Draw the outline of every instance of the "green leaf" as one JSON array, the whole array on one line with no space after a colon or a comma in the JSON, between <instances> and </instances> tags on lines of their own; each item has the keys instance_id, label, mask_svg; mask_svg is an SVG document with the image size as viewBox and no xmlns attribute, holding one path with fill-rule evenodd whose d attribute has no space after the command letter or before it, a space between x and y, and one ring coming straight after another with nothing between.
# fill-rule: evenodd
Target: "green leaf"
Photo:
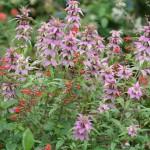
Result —
<instances>
[{"instance_id":1,"label":"green leaf","mask_svg":"<svg viewBox=\"0 0 150 150\"><path fill-rule=\"evenodd\" d=\"M6 145L6 149L9 150L16 150L17 146L16 144L11 143L7 143Z\"/></svg>"},{"instance_id":2,"label":"green leaf","mask_svg":"<svg viewBox=\"0 0 150 150\"><path fill-rule=\"evenodd\" d=\"M103 28L106 28L108 26L108 22L107 18L102 18L101 20L101 24Z\"/></svg>"},{"instance_id":3,"label":"green leaf","mask_svg":"<svg viewBox=\"0 0 150 150\"><path fill-rule=\"evenodd\" d=\"M26 150L31 150L34 144L34 138L32 133L30 129L26 129L24 133L23 134L23 141L22 139L23 149Z\"/></svg>"},{"instance_id":4,"label":"green leaf","mask_svg":"<svg viewBox=\"0 0 150 150\"><path fill-rule=\"evenodd\" d=\"M11 107L17 103L17 100L12 100L10 101L4 101L0 103L0 107L3 109L6 109Z\"/></svg>"},{"instance_id":5,"label":"green leaf","mask_svg":"<svg viewBox=\"0 0 150 150\"><path fill-rule=\"evenodd\" d=\"M63 142L65 141L61 140L57 142L56 146L56 150L60 150L58 149L65 143Z\"/></svg>"}]
</instances>

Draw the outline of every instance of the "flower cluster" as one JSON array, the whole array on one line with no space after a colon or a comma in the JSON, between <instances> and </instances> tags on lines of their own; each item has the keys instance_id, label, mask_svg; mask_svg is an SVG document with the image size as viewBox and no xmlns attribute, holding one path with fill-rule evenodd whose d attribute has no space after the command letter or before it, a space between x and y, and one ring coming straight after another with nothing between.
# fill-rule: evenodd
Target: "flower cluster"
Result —
<instances>
[{"instance_id":1,"label":"flower cluster","mask_svg":"<svg viewBox=\"0 0 150 150\"><path fill-rule=\"evenodd\" d=\"M121 44L122 43L122 39L121 36L122 32L121 31L117 31L113 30L109 33L111 33L111 37L109 37L109 42L108 46L111 50L112 49L113 52L116 53L120 53L121 51L120 43Z\"/></svg>"},{"instance_id":2,"label":"flower cluster","mask_svg":"<svg viewBox=\"0 0 150 150\"><path fill-rule=\"evenodd\" d=\"M5 56L6 61L8 66L9 66L9 71L15 71L16 70L17 62L18 58L19 60L19 55L16 53L14 49L11 48L7 50Z\"/></svg>"},{"instance_id":3,"label":"flower cluster","mask_svg":"<svg viewBox=\"0 0 150 150\"><path fill-rule=\"evenodd\" d=\"M63 30L64 24L58 19L53 18L47 23L43 23L39 30L38 29L39 35L37 38L36 46L38 51L37 52L38 57L41 59L41 62L44 67L51 66L49 65L56 67L58 64L57 59L58 55L60 52L60 47L62 47L62 40L64 36Z\"/></svg>"},{"instance_id":4,"label":"flower cluster","mask_svg":"<svg viewBox=\"0 0 150 150\"><path fill-rule=\"evenodd\" d=\"M1 87L2 92L1 90L3 96L5 97L3 98L9 99L14 98L16 95L16 90L15 92L16 87L15 89L16 85L13 83L3 83Z\"/></svg>"},{"instance_id":5,"label":"flower cluster","mask_svg":"<svg viewBox=\"0 0 150 150\"><path fill-rule=\"evenodd\" d=\"M25 42L29 42L31 38L31 33L32 27L30 25L31 16L30 18L29 15L30 10L24 7L25 8L23 8L19 11L21 11L21 14L17 15L16 17L18 24L17 28L16 29L17 35L16 33L16 38L17 40Z\"/></svg>"},{"instance_id":6,"label":"flower cluster","mask_svg":"<svg viewBox=\"0 0 150 150\"><path fill-rule=\"evenodd\" d=\"M80 114L77 120L73 129L75 131L73 131L75 139L78 140L78 139L82 141L84 140L88 140L90 131L91 131L92 127L92 123L88 116L83 116L85 115Z\"/></svg>"},{"instance_id":7,"label":"flower cluster","mask_svg":"<svg viewBox=\"0 0 150 150\"><path fill-rule=\"evenodd\" d=\"M131 125L127 128L128 134L129 136L133 137L137 136L138 129L138 125Z\"/></svg>"},{"instance_id":8,"label":"flower cluster","mask_svg":"<svg viewBox=\"0 0 150 150\"><path fill-rule=\"evenodd\" d=\"M81 34L81 40L79 45L79 49L81 54L83 53L84 55L84 52L86 57L85 59L83 63L84 63L85 67L85 71L89 74L91 74L97 77L98 75L99 77L101 67L101 63L99 59L100 55L104 50L105 47L103 43L103 38L99 36L97 31L95 27L96 26L90 25L86 27L84 32L82 33Z\"/></svg>"},{"instance_id":9,"label":"flower cluster","mask_svg":"<svg viewBox=\"0 0 150 150\"><path fill-rule=\"evenodd\" d=\"M137 83L132 86L134 87L130 87L128 90L128 93L131 99L135 99L139 100L143 94L142 93L141 87L140 86L138 82Z\"/></svg>"},{"instance_id":10,"label":"flower cluster","mask_svg":"<svg viewBox=\"0 0 150 150\"><path fill-rule=\"evenodd\" d=\"M143 31L143 35L140 36L137 42L135 42L136 50L135 52L136 56L136 60L140 62L141 63L146 62L150 62L150 21L148 25L149 26L144 26Z\"/></svg>"},{"instance_id":11,"label":"flower cluster","mask_svg":"<svg viewBox=\"0 0 150 150\"><path fill-rule=\"evenodd\" d=\"M80 15L83 15L82 11L79 7L79 2L76 0L68 0L67 3L67 8L65 9L67 13L66 22L67 20L67 27L68 27L73 31L71 32L75 32L78 31L78 30L80 26L80 22L81 18L80 20Z\"/></svg>"}]
</instances>

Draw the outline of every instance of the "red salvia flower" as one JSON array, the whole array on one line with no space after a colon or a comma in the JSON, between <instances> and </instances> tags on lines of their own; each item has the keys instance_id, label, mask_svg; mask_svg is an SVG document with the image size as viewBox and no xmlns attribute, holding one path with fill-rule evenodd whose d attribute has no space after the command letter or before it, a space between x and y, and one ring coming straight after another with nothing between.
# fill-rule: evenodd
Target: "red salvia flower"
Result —
<instances>
[{"instance_id":1,"label":"red salvia flower","mask_svg":"<svg viewBox=\"0 0 150 150\"><path fill-rule=\"evenodd\" d=\"M9 119L13 121L16 121L17 119L17 114L14 114L10 116Z\"/></svg>"},{"instance_id":2,"label":"red salvia flower","mask_svg":"<svg viewBox=\"0 0 150 150\"><path fill-rule=\"evenodd\" d=\"M47 144L44 149L45 150L51 150L51 145L49 144Z\"/></svg>"},{"instance_id":3,"label":"red salvia flower","mask_svg":"<svg viewBox=\"0 0 150 150\"><path fill-rule=\"evenodd\" d=\"M145 76L141 75L139 78L139 83L143 85L148 85L148 78Z\"/></svg>"},{"instance_id":4,"label":"red salvia flower","mask_svg":"<svg viewBox=\"0 0 150 150\"><path fill-rule=\"evenodd\" d=\"M11 12L10 12L12 16L17 16L19 14L18 10L14 8L15 9L11 9Z\"/></svg>"},{"instance_id":5,"label":"red salvia flower","mask_svg":"<svg viewBox=\"0 0 150 150\"><path fill-rule=\"evenodd\" d=\"M125 36L127 37L124 37L124 41L127 42L131 41L133 39L129 36Z\"/></svg>"},{"instance_id":6,"label":"red salvia flower","mask_svg":"<svg viewBox=\"0 0 150 150\"><path fill-rule=\"evenodd\" d=\"M51 76L51 72L49 70L45 72L45 76L50 77Z\"/></svg>"},{"instance_id":7,"label":"red salvia flower","mask_svg":"<svg viewBox=\"0 0 150 150\"><path fill-rule=\"evenodd\" d=\"M0 70L7 70L11 67L8 66L0 66Z\"/></svg>"},{"instance_id":8,"label":"red salvia flower","mask_svg":"<svg viewBox=\"0 0 150 150\"><path fill-rule=\"evenodd\" d=\"M6 74L4 72L0 72L0 76L2 76Z\"/></svg>"},{"instance_id":9,"label":"red salvia flower","mask_svg":"<svg viewBox=\"0 0 150 150\"><path fill-rule=\"evenodd\" d=\"M118 46L114 48L113 51L115 53L120 53L120 47Z\"/></svg>"},{"instance_id":10,"label":"red salvia flower","mask_svg":"<svg viewBox=\"0 0 150 150\"><path fill-rule=\"evenodd\" d=\"M81 70L80 73L81 75L85 74L85 70Z\"/></svg>"},{"instance_id":11,"label":"red salvia flower","mask_svg":"<svg viewBox=\"0 0 150 150\"><path fill-rule=\"evenodd\" d=\"M20 108L21 107L25 107L26 103L24 100L20 100L19 103Z\"/></svg>"},{"instance_id":12,"label":"red salvia flower","mask_svg":"<svg viewBox=\"0 0 150 150\"><path fill-rule=\"evenodd\" d=\"M32 95L33 94L32 90L28 89L22 89L21 92L22 93L26 95Z\"/></svg>"},{"instance_id":13,"label":"red salvia flower","mask_svg":"<svg viewBox=\"0 0 150 150\"><path fill-rule=\"evenodd\" d=\"M79 84L75 87L79 90L81 89L81 86Z\"/></svg>"},{"instance_id":14,"label":"red salvia flower","mask_svg":"<svg viewBox=\"0 0 150 150\"><path fill-rule=\"evenodd\" d=\"M21 112L21 108L20 107L16 107L14 111L16 112L14 113L20 113Z\"/></svg>"},{"instance_id":15,"label":"red salvia flower","mask_svg":"<svg viewBox=\"0 0 150 150\"><path fill-rule=\"evenodd\" d=\"M7 19L7 15L6 14L1 12L0 15L0 22L5 22Z\"/></svg>"},{"instance_id":16,"label":"red salvia flower","mask_svg":"<svg viewBox=\"0 0 150 150\"><path fill-rule=\"evenodd\" d=\"M42 97L42 92L40 91L35 91L34 93L35 95L40 97L41 95Z\"/></svg>"}]
</instances>

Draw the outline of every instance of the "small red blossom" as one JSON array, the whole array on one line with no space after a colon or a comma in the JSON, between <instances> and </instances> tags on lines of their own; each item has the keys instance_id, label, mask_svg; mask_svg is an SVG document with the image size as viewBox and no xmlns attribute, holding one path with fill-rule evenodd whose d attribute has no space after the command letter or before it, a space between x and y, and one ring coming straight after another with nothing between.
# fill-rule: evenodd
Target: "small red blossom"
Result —
<instances>
[{"instance_id":1,"label":"small red blossom","mask_svg":"<svg viewBox=\"0 0 150 150\"><path fill-rule=\"evenodd\" d=\"M26 103L24 100L20 100L19 103L20 108L21 107L25 107Z\"/></svg>"},{"instance_id":2,"label":"small red blossom","mask_svg":"<svg viewBox=\"0 0 150 150\"><path fill-rule=\"evenodd\" d=\"M13 121L16 121L17 119L17 114L14 114L10 116L9 119Z\"/></svg>"},{"instance_id":3,"label":"small red blossom","mask_svg":"<svg viewBox=\"0 0 150 150\"><path fill-rule=\"evenodd\" d=\"M35 91L34 93L35 95L40 97L40 95L41 97L43 93L40 91Z\"/></svg>"},{"instance_id":4,"label":"small red blossom","mask_svg":"<svg viewBox=\"0 0 150 150\"><path fill-rule=\"evenodd\" d=\"M0 22L5 22L7 19L7 15L5 13L1 12L0 13Z\"/></svg>"},{"instance_id":5,"label":"small red blossom","mask_svg":"<svg viewBox=\"0 0 150 150\"><path fill-rule=\"evenodd\" d=\"M51 150L51 145L49 144L47 144L44 149L45 150Z\"/></svg>"},{"instance_id":6,"label":"small red blossom","mask_svg":"<svg viewBox=\"0 0 150 150\"><path fill-rule=\"evenodd\" d=\"M20 107L16 107L14 111L16 113L20 113L21 112L21 108Z\"/></svg>"},{"instance_id":7,"label":"small red blossom","mask_svg":"<svg viewBox=\"0 0 150 150\"><path fill-rule=\"evenodd\" d=\"M125 38L124 36L124 41L127 42L131 41L132 39L132 37L130 36L126 36Z\"/></svg>"},{"instance_id":8,"label":"small red blossom","mask_svg":"<svg viewBox=\"0 0 150 150\"><path fill-rule=\"evenodd\" d=\"M141 75L139 78L139 83L142 85L148 85L148 78L145 76Z\"/></svg>"},{"instance_id":9,"label":"small red blossom","mask_svg":"<svg viewBox=\"0 0 150 150\"><path fill-rule=\"evenodd\" d=\"M11 12L10 12L12 16L17 16L19 14L18 10L14 8L15 9L11 9Z\"/></svg>"},{"instance_id":10,"label":"small red blossom","mask_svg":"<svg viewBox=\"0 0 150 150\"><path fill-rule=\"evenodd\" d=\"M49 70L45 72L45 76L50 77L51 76L51 72Z\"/></svg>"},{"instance_id":11,"label":"small red blossom","mask_svg":"<svg viewBox=\"0 0 150 150\"><path fill-rule=\"evenodd\" d=\"M74 36L79 32L79 28L75 26L74 26L71 31Z\"/></svg>"},{"instance_id":12,"label":"small red blossom","mask_svg":"<svg viewBox=\"0 0 150 150\"><path fill-rule=\"evenodd\" d=\"M81 75L85 74L85 70L81 70L80 73Z\"/></svg>"},{"instance_id":13,"label":"small red blossom","mask_svg":"<svg viewBox=\"0 0 150 150\"><path fill-rule=\"evenodd\" d=\"M0 72L0 76L1 76L5 75L5 72Z\"/></svg>"},{"instance_id":14,"label":"small red blossom","mask_svg":"<svg viewBox=\"0 0 150 150\"><path fill-rule=\"evenodd\" d=\"M11 66L0 66L0 70L8 70L10 67Z\"/></svg>"},{"instance_id":15,"label":"small red blossom","mask_svg":"<svg viewBox=\"0 0 150 150\"><path fill-rule=\"evenodd\" d=\"M75 87L79 90L81 89L81 86L79 84Z\"/></svg>"},{"instance_id":16,"label":"small red blossom","mask_svg":"<svg viewBox=\"0 0 150 150\"><path fill-rule=\"evenodd\" d=\"M119 46L118 46L114 48L113 51L115 53L120 53L121 50Z\"/></svg>"},{"instance_id":17,"label":"small red blossom","mask_svg":"<svg viewBox=\"0 0 150 150\"><path fill-rule=\"evenodd\" d=\"M33 94L32 90L28 89L22 89L21 92L22 93L26 95L32 95Z\"/></svg>"}]
</instances>

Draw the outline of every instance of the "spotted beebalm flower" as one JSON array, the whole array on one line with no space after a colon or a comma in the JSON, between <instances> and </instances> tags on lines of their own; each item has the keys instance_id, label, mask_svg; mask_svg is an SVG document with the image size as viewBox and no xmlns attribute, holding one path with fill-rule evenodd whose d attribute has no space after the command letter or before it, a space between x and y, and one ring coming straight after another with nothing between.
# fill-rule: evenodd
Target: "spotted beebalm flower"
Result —
<instances>
[{"instance_id":1,"label":"spotted beebalm flower","mask_svg":"<svg viewBox=\"0 0 150 150\"><path fill-rule=\"evenodd\" d=\"M100 59L100 55L104 50L105 47L103 43L103 38L99 36L97 31L95 27L96 26L90 25L86 27L84 32L81 33L81 40L79 44L79 51L81 54L85 54L85 58L84 62L85 70L88 74L89 75L95 75L93 76L98 77L100 73L101 63Z\"/></svg>"},{"instance_id":2,"label":"spotted beebalm flower","mask_svg":"<svg viewBox=\"0 0 150 150\"><path fill-rule=\"evenodd\" d=\"M109 33L111 33L111 37L109 37L109 42L108 47L113 50L114 53L120 53L121 51L120 45L122 42L123 41L121 37L122 32L121 31L117 31L113 30Z\"/></svg>"},{"instance_id":3,"label":"spotted beebalm flower","mask_svg":"<svg viewBox=\"0 0 150 150\"><path fill-rule=\"evenodd\" d=\"M109 105L105 104L101 104L98 108L98 112L102 113L108 111L110 109Z\"/></svg>"},{"instance_id":4,"label":"spotted beebalm flower","mask_svg":"<svg viewBox=\"0 0 150 150\"><path fill-rule=\"evenodd\" d=\"M114 75L115 77L115 75L112 69L113 68L106 66L108 67L103 68L101 71L101 76L104 83L112 83L112 84L116 82Z\"/></svg>"},{"instance_id":5,"label":"spotted beebalm flower","mask_svg":"<svg viewBox=\"0 0 150 150\"><path fill-rule=\"evenodd\" d=\"M32 68L29 63L29 59L31 58L28 57L26 58L22 55L21 54L17 61L16 63L17 63L15 72L17 75L24 76L28 75L29 71L33 69Z\"/></svg>"},{"instance_id":6,"label":"spotted beebalm flower","mask_svg":"<svg viewBox=\"0 0 150 150\"><path fill-rule=\"evenodd\" d=\"M118 95L119 97L119 90L117 89L116 82L112 83L105 83L104 88L104 99L107 100L114 100Z\"/></svg>"},{"instance_id":7,"label":"spotted beebalm flower","mask_svg":"<svg viewBox=\"0 0 150 150\"><path fill-rule=\"evenodd\" d=\"M60 56L61 54L61 63L62 65L67 67L72 66L74 66L73 57L74 59L74 55L77 51L78 53L78 46L77 46L79 41L76 37L75 38L71 32L68 36L67 34L62 41L62 50Z\"/></svg>"},{"instance_id":8,"label":"spotted beebalm flower","mask_svg":"<svg viewBox=\"0 0 150 150\"><path fill-rule=\"evenodd\" d=\"M12 83L3 83L1 87L2 88L1 91L2 89L2 94L6 99L10 99L15 97L16 93L15 88L16 90L16 85Z\"/></svg>"},{"instance_id":9,"label":"spotted beebalm flower","mask_svg":"<svg viewBox=\"0 0 150 150\"><path fill-rule=\"evenodd\" d=\"M139 38L137 42L135 42L136 50L135 52L136 56L136 60L140 62L141 63L146 62L150 62L150 21L147 27L146 25L143 30L143 33Z\"/></svg>"},{"instance_id":10,"label":"spotted beebalm flower","mask_svg":"<svg viewBox=\"0 0 150 150\"><path fill-rule=\"evenodd\" d=\"M129 136L133 137L137 136L138 129L138 125L131 125L127 128L128 134Z\"/></svg>"},{"instance_id":11,"label":"spotted beebalm flower","mask_svg":"<svg viewBox=\"0 0 150 150\"><path fill-rule=\"evenodd\" d=\"M117 76L122 79L130 79L128 78L132 75L132 71L129 67L128 69L127 66L125 66L119 65L118 70Z\"/></svg>"},{"instance_id":12,"label":"spotted beebalm flower","mask_svg":"<svg viewBox=\"0 0 150 150\"><path fill-rule=\"evenodd\" d=\"M9 71L15 71L16 69L16 67L17 63L16 63L19 57L19 54L16 53L14 49L11 48L7 50L5 56L6 61L8 66L9 66Z\"/></svg>"},{"instance_id":13,"label":"spotted beebalm flower","mask_svg":"<svg viewBox=\"0 0 150 150\"><path fill-rule=\"evenodd\" d=\"M68 0L67 3L67 8L65 9L67 13L66 22L67 20L67 27L68 25L71 29L75 28L79 29L80 25L80 19L81 21L80 16L81 15L83 15L82 11L79 7L79 2L76 0Z\"/></svg>"},{"instance_id":14,"label":"spotted beebalm flower","mask_svg":"<svg viewBox=\"0 0 150 150\"><path fill-rule=\"evenodd\" d=\"M20 41L26 42L30 41L31 37L31 33L32 27L30 25L31 16L30 18L29 15L30 10L24 7L20 10L21 12L21 14L16 16L16 17L18 24L17 28L16 29L17 34L16 35L16 39Z\"/></svg>"},{"instance_id":15,"label":"spotted beebalm flower","mask_svg":"<svg viewBox=\"0 0 150 150\"><path fill-rule=\"evenodd\" d=\"M64 36L63 30L64 24L58 19L53 18L47 23L43 23L39 30L38 31L38 35L36 44L37 50L37 55L41 61L42 65L45 67L50 66L54 66L55 68L58 64L57 60L58 54L60 51L62 44L62 40Z\"/></svg>"},{"instance_id":16,"label":"spotted beebalm flower","mask_svg":"<svg viewBox=\"0 0 150 150\"><path fill-rule=\"evenodd\" d=\"M99 37L98 31L97 31L95 26L93 25L87 25L89 26L85 27L85 30L81 33L80 37L81 35L81 40L79 44L80 46L79 48L81 53L85 53L83 52L89 53L89 50L91 54L92 52L98 54L99 54L104 51L105 45L103 43L103 39L100 35Z\"/></svg>"},{"instance_id":17,"label":"spotted beebalm flower","mask_svg":"<svg viewBox=\"0 0 150 150\"><path fill-rule=\"evenodd\" d=\"M128 90L128 95L129 95L131 99L135 99L139 100L143 94L142 93L141 87L140 86L138 82L137 83L132 86L134 87L130 87Z\"/></svg>"},{"instance_id":18,"label":"spotted beebalm flower","mask_svg":"<svg viewBox=\"0 0 150 150\"><path fill-rule=\"evenodd\" d=\"M88 140L90 131L91 131L92 127L92 123L88 116L83 116L85 115L80 114L78 118L77 119L77 120L73 129L73 134L75 139L78 140L85 141L83 140Z\"/></svg>"}]
</instances>

